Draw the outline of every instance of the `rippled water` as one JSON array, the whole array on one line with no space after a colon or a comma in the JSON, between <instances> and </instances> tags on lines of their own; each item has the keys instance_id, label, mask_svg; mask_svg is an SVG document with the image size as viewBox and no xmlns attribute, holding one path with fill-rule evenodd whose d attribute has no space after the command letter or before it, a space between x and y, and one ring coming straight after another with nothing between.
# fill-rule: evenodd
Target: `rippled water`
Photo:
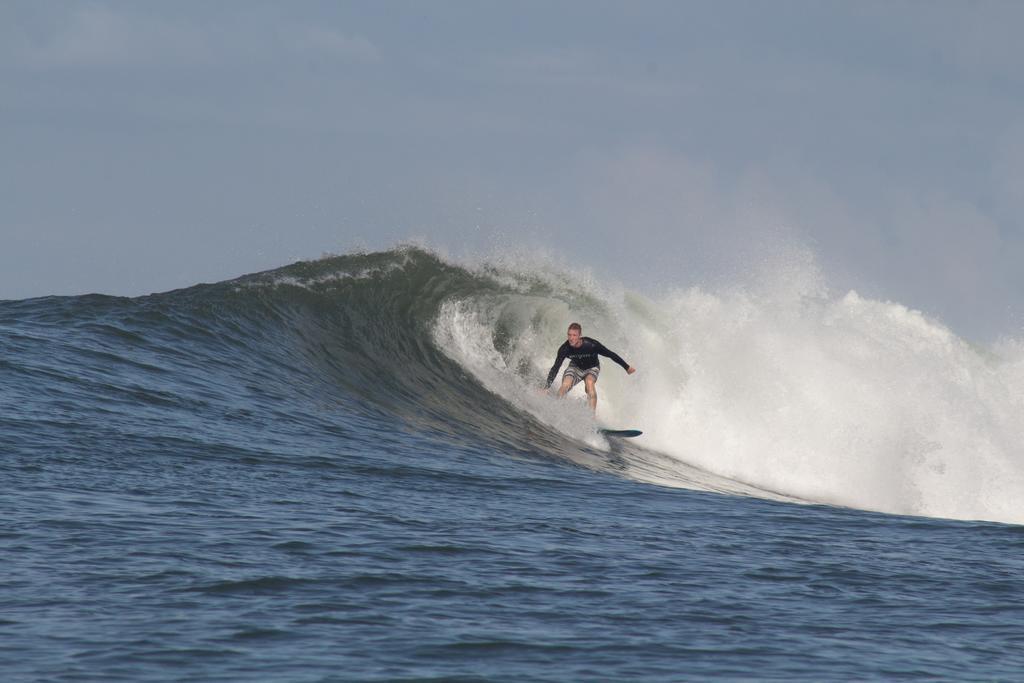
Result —
<instances>
[{"instance_id":1,"label":"rippled water","mask_svg":"<svg viewBox=\"0 0 1024 683\"><path fill-rule=\"evenodd\" d=\"M387 321L359 319L347 279L324 301L232 283L134 300L88 297L0 303L0 673L6 681L677 680L1022 679L1024 664L1024 526L898 516L645 483L628 474L637 466L670 476L670 466L628 444L604 449L573 440L523 414L501 411L502 402L463 377L445 356L400 335L374 336ZM453 275L439 283L436 267L415 289L437 289L439 301L465 282ZM377 351L424 363L396 377L373 356ZM417 402L411 381L431 395Z\"/></svg>"}]
</instances>

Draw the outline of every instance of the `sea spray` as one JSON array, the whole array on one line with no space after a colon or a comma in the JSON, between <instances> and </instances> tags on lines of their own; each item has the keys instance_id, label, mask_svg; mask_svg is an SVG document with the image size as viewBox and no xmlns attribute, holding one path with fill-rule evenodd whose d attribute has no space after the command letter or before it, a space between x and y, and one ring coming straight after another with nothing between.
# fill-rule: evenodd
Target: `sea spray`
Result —
<instances>
[{"instance_id":1,"label":"sea spray","mask_svg":"<svg viewBox=\"0 0 1024 683\"><path fill-rule=\"evenodd\" d=\"M569 321L583 322L585 334L601 340L640 369L630 378L607 362L599 384L599 419L604 424L645 429L640 445L736 481L809 501L901 514L1024 522L1024 384L1020 344L1008 339L988 350L971 345L937 321L897 303L867 299L853 291L831 296L812 260L805 257L767 265L749 283L710 291L696 286L652 296L631 292L614 283L597 283L590 273L578 280L541 258L533 270L521 257L512 271L490 266L489 273L514 292L448 299L439 311L434 335L439 345L487 388L570 436L582 439L580 401L558 409L530 394L529 387L542 383Z\"/></svg>"}]
</instances>

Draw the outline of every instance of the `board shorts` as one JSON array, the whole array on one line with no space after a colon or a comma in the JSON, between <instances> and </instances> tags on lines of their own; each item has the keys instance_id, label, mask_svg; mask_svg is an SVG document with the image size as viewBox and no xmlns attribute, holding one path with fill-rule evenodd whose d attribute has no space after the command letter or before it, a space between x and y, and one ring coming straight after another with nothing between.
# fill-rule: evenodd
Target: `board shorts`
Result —
<instances>
[{"instance_id":1,"label":"board shorts","mask_svg":"<svg viewBox=\"0 0 1024 683\"><path fill-rule=\"evenodd\" d=\"M563 380L568 377L572 377L572 383L570 389L583 380L588 375L592 375L596 381L600 372L600 366L596 366L584 370L572 364L570 364L563 374Z\"/></svg>"}]
</instances>

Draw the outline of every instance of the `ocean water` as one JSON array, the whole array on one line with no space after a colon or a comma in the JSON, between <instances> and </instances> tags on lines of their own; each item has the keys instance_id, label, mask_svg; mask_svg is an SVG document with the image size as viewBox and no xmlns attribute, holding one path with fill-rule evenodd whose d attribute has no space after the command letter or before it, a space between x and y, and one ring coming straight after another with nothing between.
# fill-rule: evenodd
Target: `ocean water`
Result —
<instances>
[{"instance_id":1,"label":"ocean water","mask_svg":"<svg viewBox=\"0 0 1024 683\"><path fill-rule=\"evenodd\" d=\"M0 302L0 679L5 681L694 680L1024 680L1024 345L1010 338L983 349L898 303L828 293L812 265L797 262L730 289L679 288L651 297L528 256L458 264L421 248L403 248L302 263L229 281L133 299L93 295ZM645 431L637 440L604 440L579 393L559 402L538 389L571 319L640 369L631 377L605 362L597 424Z\"/></svg>"}]
</instances>

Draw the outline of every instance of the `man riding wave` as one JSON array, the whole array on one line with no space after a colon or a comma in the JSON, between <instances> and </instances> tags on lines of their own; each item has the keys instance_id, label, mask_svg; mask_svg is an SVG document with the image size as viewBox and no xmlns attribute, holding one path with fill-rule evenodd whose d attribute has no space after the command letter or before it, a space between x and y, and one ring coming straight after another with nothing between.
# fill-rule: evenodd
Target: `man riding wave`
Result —
<instances>
[{"instance_id":1,"label":"man riding wave","mask_svg":"<svg viewBox=\"0 0 1024 683\"><path fill-rule=\"evenodd\" d=\"M590 407L596 413L597 398L596 383L600 370L599 356L603 355L618 363L629 374L636 372L636 368L628 364L617 354L611 351L598 341L582 335L582 329L579 323L573 322L568 326L567 339L559 348L556 359L548 375L545 387L550 387L559 369L567 357L570 362L563 375L561 384L557 396L562 397L578 383L583 380Z\"/></svg>"}]
</instances>

